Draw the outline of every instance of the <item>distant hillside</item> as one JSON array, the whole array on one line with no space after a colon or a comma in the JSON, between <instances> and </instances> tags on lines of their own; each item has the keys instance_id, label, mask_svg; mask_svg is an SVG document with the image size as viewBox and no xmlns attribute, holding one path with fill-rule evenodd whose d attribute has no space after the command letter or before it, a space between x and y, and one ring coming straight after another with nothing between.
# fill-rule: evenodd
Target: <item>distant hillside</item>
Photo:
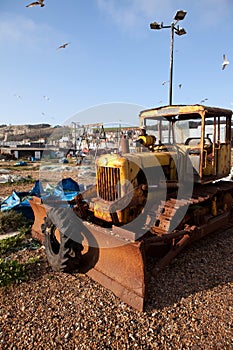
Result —
<instances>
[{"instance_id":1,"label":"distant hillside","mask_svg":"<svg viewBox=\"0 0 233 350\"><path fill-rule=\"evenodd\" d=\"M72 131L70 127L66 126L57 126L53 127L49 124L37 124L33 125L29 124L30 125L15 125L17 126L12 125L8 126L4 125L0 125L0 141L22 141L25 139L32 141L36 141L39 139L46 139L50 138L53 140L57 140L64 136L70 136Z\"/></svg>"}]
</instances>

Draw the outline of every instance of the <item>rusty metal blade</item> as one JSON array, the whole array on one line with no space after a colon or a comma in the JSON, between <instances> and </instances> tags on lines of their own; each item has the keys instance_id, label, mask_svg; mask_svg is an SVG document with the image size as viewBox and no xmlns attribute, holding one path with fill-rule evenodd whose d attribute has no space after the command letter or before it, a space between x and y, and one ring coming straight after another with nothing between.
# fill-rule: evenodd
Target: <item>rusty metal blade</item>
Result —
<instances>
[{"instance_id":1,"label":"rusty metal blade","mask_svg":"<svg viewBox=\"0 0 233 350\"><path fill-rule=\"evenodd\" d=\"M145 265L144 242L128 242L116 236L112 235L110 230L89 223L84 221L82 233L84 238L83 244L84 248L84 253L82 261L81 272L85 273L93 279L111 291L123 301L140 311L143 311L146 289L146 278Z\"/></svg>"},{"instance_id":2,"label":"rusty metal blade","mask_svg":"<svg viewBox=\"0 0 233 350\"><path fill-rule=\"evenodd\" d=\"M34 222L32 228L32 236L36 239L43 243L44 239L43 234L41 230L41 226L44 222L44 219L47 215L46 209L45 205L42 204L42 202L41 198L34 196L29 201L29 202L34 214Z\"/></svg>"},{"instance_id":3,"label":"rusty metal blade","mask_svg":"<svg viewBox=\"0 0 233 350\"><path fill-rule=\"evenodd\" d=\"M83 239L82 244L84 248L80 270L81 273L85 273L93 279L111 291L122 300L139 311L143 311L146 287L145 259L144 242L131 242L113 234L111 230L80 220L77 225L77 241L80 240L80 234ZM41 228L48 211L49 207L43 204L39 198L35 197L29 201L34 213L35 219L32 229L32 234L34 238L39 239L43 244L43 235ZM72 239L75 240L75 235L73 230Z\"/></svg>"}]
</instances>

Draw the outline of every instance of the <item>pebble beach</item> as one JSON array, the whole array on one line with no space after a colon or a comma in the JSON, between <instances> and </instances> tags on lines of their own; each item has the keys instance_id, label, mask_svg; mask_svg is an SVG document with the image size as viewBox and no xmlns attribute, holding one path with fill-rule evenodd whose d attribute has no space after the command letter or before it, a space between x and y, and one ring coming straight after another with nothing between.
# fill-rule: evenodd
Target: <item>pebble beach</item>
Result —
<instances>
[{"instance_id":1,"label":"pebble beach","mask_svg":"<svg viewBox=\"0 0 233 350\"><path fill-rule=\"evenodd\" d=\"M167 268L160 272L156 279L152 278L148 284L148 293L144 312L137 311L123 302L110 291L100 285L87 276L76 272L69 274L53 272L47 262L43 246L39 246L35 249L30 249L30 244L24 249L11 253L10 259L15 259L22 263L30 258L35 258L36 263L31 266L28 272L29 280L18 284L13 284L0 288L0 349L4 350L51 349L91 349L146 349L214 349L233 349L233 229L227 231L214 233L195 243L181 252ZM28 237L29 243L33 239Z\"/></svg>"}]
</instances>

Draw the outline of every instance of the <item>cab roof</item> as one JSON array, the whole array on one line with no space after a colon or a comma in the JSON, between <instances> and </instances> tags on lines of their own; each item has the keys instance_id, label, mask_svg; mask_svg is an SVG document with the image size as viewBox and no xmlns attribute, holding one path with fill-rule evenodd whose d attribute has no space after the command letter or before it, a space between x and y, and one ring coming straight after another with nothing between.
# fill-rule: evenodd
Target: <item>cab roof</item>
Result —
<instances>
[{"instance_id":1,"label":"cab roof","mask_svg":"<svg viewBox=\"0 0 233 350\"><path fill-rule=\"evenodd\" d=\"M200 115L204 116L204 118L207 118L215 116L225 116L232 117L232 110L217 107L213 107L196 104L194 105L172 105L162 106L141 111L139 115L140 119L150 118L153 119L160 119L164 117L168 119L176 119L175 117L179 117L177 119L190 119L190 114L192 114L191 118L200 118Z\"/></svg>"}]
</instances>

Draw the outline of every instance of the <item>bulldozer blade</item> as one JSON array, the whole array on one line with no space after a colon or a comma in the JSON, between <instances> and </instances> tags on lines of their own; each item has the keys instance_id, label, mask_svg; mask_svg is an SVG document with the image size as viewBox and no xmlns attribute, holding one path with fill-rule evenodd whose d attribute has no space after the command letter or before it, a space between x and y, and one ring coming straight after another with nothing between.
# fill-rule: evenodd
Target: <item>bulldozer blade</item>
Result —
<instances>
[{"instance_id":1,"label":"bulldozer blade","mask_svg":"<svg viewBox=\"0 0 233 350\"><path fill-rule=\"evenodd\" d=\"M145 298L146 284L145 258L143 242L126 242L118 237L111 236L106 230L100 227L84 222L85 228L88 228L88 236L85 231L84 234L85 238L83 244L85 252L83 256L80 272L86 273L86 274L106 288L110 290L123 301L139 311L143 311ZM90 245L88 241L93 242L93 238L95 242L94 247Z\"/></svg>"},{"instance_id":2,"label":"bulldozer blade","mask_svg":"<svg viewBox=\"0 0 233 350\"><path fill-rule=\"evenodd\" d=\"M41 228L41 226L44 222L45 217L47 216L47 212L46 207L42 202L41 198L34 196L29 201L29 202L34 214L34 221L31 231L32 229L32 237L38 240L42 243L43 243L44 239L43 234Z\"/></svg>"},{"instance_id":3,"label":"bulldozer blade","mask_svg":"<svg viewBox=\"0 0 233 350\"><path fill-rule=\"evenodd\" d=\"M128 304L139 311L143 311L145 298L146 286L145 254L144 247L144 242L136 242L125 240L118 236L114 235L110 229L105 228L80 220L77 229L77 237L82 237L82 244L84 248L82 254L81 265L79 269L79 273L84 273L103 286L111 291L124 302ZM29 201L34 213L35 219L32 229L32 236L43 243L44 239L41 227L50 209L49 205L44 205L40 198L34 197ZM75 235L72 235L71 239L75 240Z\"/></svg>"}]
</instances>

